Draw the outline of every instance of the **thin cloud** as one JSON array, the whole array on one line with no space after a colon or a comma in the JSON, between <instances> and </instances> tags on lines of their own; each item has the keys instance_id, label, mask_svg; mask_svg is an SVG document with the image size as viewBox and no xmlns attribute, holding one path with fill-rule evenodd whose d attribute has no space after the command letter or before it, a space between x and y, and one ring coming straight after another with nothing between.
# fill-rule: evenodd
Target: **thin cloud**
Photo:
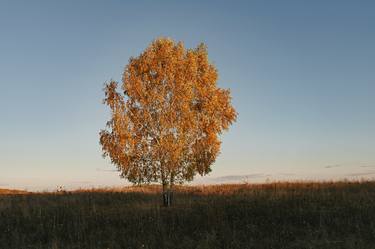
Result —
<instances>
[{"instance_id":1,"label":"thin cloud","mask_svg":"<svg viewBox=\"0 0 375 249\"><path fill-rule=\"evenodd\" d=\"M324 167L326 168L333 168L342 167L342 165L338 164L334 164L336 165L328 165Z\"/></svg>"},{"instance_id":2,"label":"thin cloud","mask_svg":"<svg viewBox=\"0 0 375 249\"><path fill-rule=\"evenodd\" d=\"M362 165L364 166L359 166L362 168L375 168L375 165Z\"/></svg>"},{"instance_id":3,"label":"thin cloud","mask_svg":"<svg viewBox=\"0 0 375 249\"><path fill-rule=\"evenodd\" d=\"M209 179L216 182L229 182L238 181L242 181L250 179L259 178L263 178L271 175L262 174L264 173L260 173L258 174L240 175L233 175L218 177Z\"/></svg>"},{"instance_id":4,"label":"thin cloud","mask_svg":"<svg viewBox=\"0 0 375 249\"><path fill-rule=\"evenodd\" d=\"M108 169L96 168L96 171L105 172L116 172L119 170L113 169Z\"/></svg>"},{"instance_id":5,"label":"thin cloud","mask_svg":"<svg viewBox=\"0 0 375 249\"><path fill-rule=\"evenodd\" d=\"M347 176L362 176L375 175L375 171L370 171L372 172L361 172L357 173L347 174Z\"/></svg>"}]
</instances>

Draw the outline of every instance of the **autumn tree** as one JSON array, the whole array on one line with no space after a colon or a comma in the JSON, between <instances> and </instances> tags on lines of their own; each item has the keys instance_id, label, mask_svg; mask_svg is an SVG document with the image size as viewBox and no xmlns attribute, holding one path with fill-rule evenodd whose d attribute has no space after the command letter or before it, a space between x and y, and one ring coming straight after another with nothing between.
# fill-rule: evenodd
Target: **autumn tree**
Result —
<instances>
[{"instance_id":1,"label":"autumn tree","mask_svg":"<svg viewBox=\"0 0 375 249\"><path fill-rule=\"evenodd\" d=\"M106 129L100 131L100 143L102 147L104 157L108 156L117 167L121 176L136 184L159 182L163 187L164 205L171 205L171 192L174 184L192 180L196 174L205 175L211 171L210 167L216 159L220 149L220 143L219 135L231 125L236 119L236 112L231 103L230 91L217 87L218 72L214 65L209 62L206 45L200 44L196 49L186 49L181 41L177 43L168 38L161 38L153 41L145 51L135 58L131 57L122 77L121 92L117 82L111 81L105 84L105 97L104 102L111 110L111 118L107 123Z\"/></svg>"}]
</instances>

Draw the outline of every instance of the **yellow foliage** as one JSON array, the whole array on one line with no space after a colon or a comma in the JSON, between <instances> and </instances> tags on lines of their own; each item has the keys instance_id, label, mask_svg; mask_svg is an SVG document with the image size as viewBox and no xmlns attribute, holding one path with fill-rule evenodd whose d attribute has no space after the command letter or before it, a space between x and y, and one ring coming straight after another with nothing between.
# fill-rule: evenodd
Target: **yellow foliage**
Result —
<instances>
[{"instance_id":1,"label":"yellow foliage","mask_svg":"<svg viewBox=\"0 0 375 249\"><path fill-rule=\"evenodd\" d=\"M123 94L118 91L118 83L113 81L106 84L104 89L105 93L104 103L111 108L111 119L107 124L107 128L100 132L100 141L104 154L117 166L123 177L134 183L140 183L160 182L165 186L171 186L175 183L192 180L195 174L204 175L208 173L220 150L220 141L218 135L229 127L236 119L237 114L231 103L230 91L217 87L218 72L214 65L209 62L206 45L200 44L196 49L186 49L181 42L176 43L172 40L167 38L161 38L153 41L147 49L136 58L130 58L129 63L125 68L121 84Z\"/></svg>"}]
</instances>

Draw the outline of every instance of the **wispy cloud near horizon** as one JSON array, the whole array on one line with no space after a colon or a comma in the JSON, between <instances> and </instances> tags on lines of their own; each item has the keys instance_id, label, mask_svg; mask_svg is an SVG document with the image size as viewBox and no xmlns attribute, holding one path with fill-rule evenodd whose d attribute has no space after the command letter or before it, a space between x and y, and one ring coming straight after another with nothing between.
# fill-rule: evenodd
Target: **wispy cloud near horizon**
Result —
<instances>
[{"instance_id":1,"label":"wispy cloud near horizon","mask_svg":"<svg viewBox=\"0 0 375 249\"><path fill-rule=\"evenodd\" d=\"M366 172L350 173L345 175L348 176L355 176L353 177L360 176L367 176L374 175L375 177L375 171L368 171L370 172Z\"/></svg>"},{"instance_id":2,"label":"wispy cloud near horizon","mask_svg":"<svg viewBox=\"0 0 375 249\"><path fill-rule=\"evenodd\" d=\"M96 168L96 171L103 172L118 172L118 170L114 169L108 169Z\"/></svg>"},{"instance_id":3,"label":"wispy cloud near horizon","mask_svg":"<svg viewBox=\"0 0 375 249\"><path fill-rule=\"evenodd\" d=\"M338 164L334 164L336 165L328 165L324 167L328 169L329 168L333 168L342 167L342 165Z\"/></svg>"}]
</instances>

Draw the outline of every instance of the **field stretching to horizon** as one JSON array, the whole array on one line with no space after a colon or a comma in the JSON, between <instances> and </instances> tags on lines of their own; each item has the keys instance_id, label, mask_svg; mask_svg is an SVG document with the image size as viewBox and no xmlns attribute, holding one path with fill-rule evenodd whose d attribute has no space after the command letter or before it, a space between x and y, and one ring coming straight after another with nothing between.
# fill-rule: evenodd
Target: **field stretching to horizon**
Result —
<instances>
[{"instance_id":1,"label":"field stretching to horizon","mask_svg":"<svg viewBox=\"0 0 375 249\"><path fill-rule=\"evenodd\" d=\"M177 186L173 198L173 207L162 207L160 186L132 187L37 193L31 193L20 191L0 190L0 248L13 249L62 248L81 249L86 248L105 249L140 248L291 248L299 249L308 248L375 248L375 181L343 181L339 182L283 182L259 184L242 184L195 186Z\"/></svg>"}]
</instances>

